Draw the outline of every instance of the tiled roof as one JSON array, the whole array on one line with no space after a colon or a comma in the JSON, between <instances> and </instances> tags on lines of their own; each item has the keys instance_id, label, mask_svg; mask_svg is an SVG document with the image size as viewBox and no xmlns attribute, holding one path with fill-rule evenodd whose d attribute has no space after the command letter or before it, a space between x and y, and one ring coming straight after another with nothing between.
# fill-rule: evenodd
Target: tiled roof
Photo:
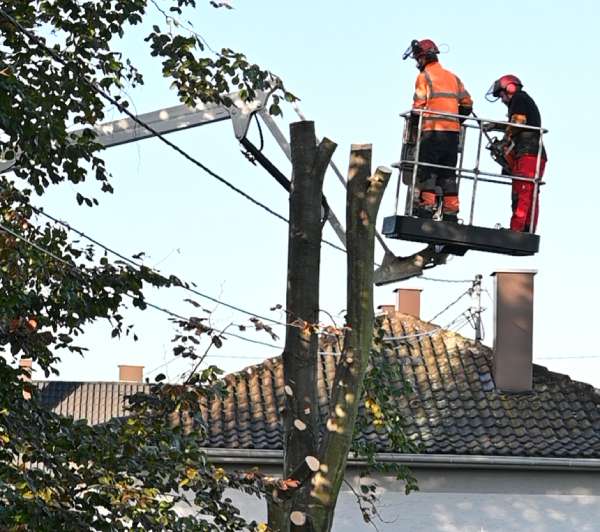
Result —
<instances>
[{"instance_id":1,"label":"tiled roof","mask_svg":"<svg viewBox=\"0 0 600 532\"><path fill-rule=\"evenodd\" d=\"M436 327L405 315L397 315L389 321L392 337L421 335L395 342L394 349L385 351L389 361L400 365L403 377L411 385L413 392L399 398L398 407L406 422L405 432L419 447L422 453L441 454L600 458L600 396L592 386L574 381L567 376L548 371L545 367L534 365L533 377L534 381L533 392L529 394L505 395L496 391L491 373L492 355L490 348L476 346L473 342L449 331L436 331ZM281 449L281 426L278 413L284 402L282 359L276 357L226 377L229 393L226 398L213 400L205 412L209 427L208 447L252 449ZM325 416L328 408L327 392L335 371L336 356L322 356L319 368L320 415ZM386 439L373 427L363 432L362 437L376 443L379 451L392 451Z\"/></svg>"},{"instance_id":2,"label":"tiled roof","mask_svg":"<svg viewBox=\"0 0 600 532\"><path fill-rule=\"evenodd\" d=\"M91 424L99 424L107 421L114 417L120 417L126 415L124 398L137 392L149 389L149 385L138 383L114 382L76 382L54 381L38 381L35 383L39 389L43 406L61 415L72 417L76 420L85 419Z\"/></svg>"},{"instance_id":3,"label":"tiled roof","mask_svg":"<svg viewBox=\"0 0 600 532\"><path fill-rule=\"evenodd\" d=\"M567 376L548 371L545 367L534 365L533 376L534 384L532 393L508 395L496 391L491 373L492 357L490 348L481 347L455 333L439 330L433 326L406 315L396 315L388 323L392 337L416 335L396 342L385 354L389 361L400 366L403 377L412 387L412 394L399 396L398 407L406 422L406 434L426 454L600 458L600 396L592 386L574 381ZM209 427L207 447L217 448L278 450L282 448L280 410L284 402L282 359L277 357L225 377L229 393L225 398L213 400L201 409ZM42 394L47 405L60 413L88 418L92 423L104 421L111 415L123 415L120 398L145 386L114 383L43 383ZM319 372L320 411L324 418L328 407L327 397L337 358L333 356L320 356ZM380 451L392 451L385 437L373 427L364 431L362 437L374 442Z\"/></svg>"}]
</instances>

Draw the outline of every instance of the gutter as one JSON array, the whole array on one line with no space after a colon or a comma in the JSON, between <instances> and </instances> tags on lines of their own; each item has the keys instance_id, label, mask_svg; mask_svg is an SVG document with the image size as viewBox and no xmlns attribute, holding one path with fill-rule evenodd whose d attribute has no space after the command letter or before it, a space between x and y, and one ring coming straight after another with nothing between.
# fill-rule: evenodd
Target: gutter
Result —
<instances>
[{"instance_id":1,"label":"gutter","mask_svg":"<svg viewBox=\"0 0 600 532\"><path fill-rule=\"evenodd\" d=\"M511 470L582 471L591 471L600 473L600 459L594 458L556 458L534 457L510 457L475 455L418 454L398 453L379 453L375 455L377 461L385 463L398 463L416 468L484 469ZM283 461L283 452L279 450L231 449L203 448L211 462L223 464L282 465ZM367 465L366 461L350 456L348 462L348 467L363 467Z\"/></svg>"}]
</instances>

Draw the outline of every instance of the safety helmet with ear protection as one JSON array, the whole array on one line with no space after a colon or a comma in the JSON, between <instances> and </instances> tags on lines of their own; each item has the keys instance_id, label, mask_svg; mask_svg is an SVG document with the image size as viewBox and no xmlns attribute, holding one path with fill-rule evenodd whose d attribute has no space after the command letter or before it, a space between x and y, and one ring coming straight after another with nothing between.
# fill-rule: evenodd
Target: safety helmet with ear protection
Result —
<instances>
[{"instance_id":1,"label":"safety helmet with ear protection","mask_svg":"<svg viewBox=\"0 0 600 532\"><path fill-rule=\"evenodd\" d=\"M435 58L439 52L437 45L431 39L425 39L421 40L412 40L402 57L404 60L410 57L418 61L419 59L428 57Z\"/></svg>"},{"instance_id":2,"label":"safety helmet with ear protection","mask_svg":"<svg viewBox=\"0 0 600 532\"><path fill-rule=\"evenodd\" d=\"M489 88L485 95L485 99L491 102L497 101L500 97L502 92L504 92L508 95L511 96L523 87L521 80L516 75L508 74L497 79Z\"/></svg>"}]
</instances>

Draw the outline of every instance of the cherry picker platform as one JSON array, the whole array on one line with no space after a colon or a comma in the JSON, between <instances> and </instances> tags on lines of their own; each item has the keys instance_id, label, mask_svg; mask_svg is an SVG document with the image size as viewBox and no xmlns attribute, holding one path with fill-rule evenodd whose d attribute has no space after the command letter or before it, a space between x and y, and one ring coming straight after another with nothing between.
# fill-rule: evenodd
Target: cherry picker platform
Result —
<instances>
[{"instance_id":1,"label":"cherry picker platform","mask_svg":"<svg viewBox=\"0 0 600 532\"><path fill-rule=\"evenodd\" d=\"M428 219L423 219L412 216L395 215L384 218L382 233L387 237L425 243L432 243L444 246L444 250L451 254L462 255L469 250L473 250L517 256L526 256L536 254L539 249L539 236L531 233L517 232L502 228L496 229Z\"/></svg>"},{"instance_id":2,"label":"cherry picker platform","mask_svg":"<svg viewBox=\"0 0 600 532\"><path fill-rule=\"evenodd\" d=\"M502 173L484 172L480 167L483 138L488 140L487 149L497 150L498 140L490 137L488 129L501 130L507 127L534 130L539 133L539 145L533 195L533 210L535 210L541 182L540 171L543 146L543 134L548 132L543 128L484 119L474 116L466 117L450 113L435 113L425 110L412 110L401 115L405 120L401 161L393 165L400 170L396 195L396 215L385 217L382 232L386 237L430 244L439 248L439 253L461 255L471 250L519 256L533 255L539 251L540 238L531 229L527 232L517 232L497 226L492 228L473 225L477 188L481 183L510 184L514 180L530 181L532 179L511 175L505 164ZM419 196L417 176L421 167L427 167L456 172L458 185L463 178L473 181L468 222L462 223L443 220L441 209L435 212L432 219L419 218L413 215ZM437 164L430 164L419 160L419 148L424 114L457 118L462 121L460 134L458 164L456 168ZM465 143L467 131L477 131L478 136L474 168L465 167ZM398 214L398 208L401 183L408 186L404 214ZM492 158L500 163L501 153L492 151ZM531 212L531 219L535 219L535 212ZM419 117L415 128L415 116Z\"/></svg>"}]
</instances>

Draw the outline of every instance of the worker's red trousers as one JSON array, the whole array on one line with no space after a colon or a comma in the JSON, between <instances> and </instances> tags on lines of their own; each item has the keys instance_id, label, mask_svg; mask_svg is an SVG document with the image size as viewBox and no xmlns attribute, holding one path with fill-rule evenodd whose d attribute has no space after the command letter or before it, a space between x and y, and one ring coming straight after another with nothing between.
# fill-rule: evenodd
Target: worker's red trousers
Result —
<instances>
[{"instance_id":1,"label":"worker's red trousers","mask_svg":"<svg viewBox=\"0 0 600 532\"><path fill-rule=\"evenodd\" d=\"M512 175L531 178L532 181L513 180L512 185L512 208L513 212L510 224L510 230L522 232L530 229L531 225L531 217L533 206L534 185L533 180L535 177L537 161L537 156L527 154L516 158L511 163L511 171ZM537 224L539 209L539 194L540 190L538 187L533 225L533 231L535 231ZM545 166L545 161L543 158L540 163L540 171L539 176L543 177Z\"/></svg>"}]
</instances>

